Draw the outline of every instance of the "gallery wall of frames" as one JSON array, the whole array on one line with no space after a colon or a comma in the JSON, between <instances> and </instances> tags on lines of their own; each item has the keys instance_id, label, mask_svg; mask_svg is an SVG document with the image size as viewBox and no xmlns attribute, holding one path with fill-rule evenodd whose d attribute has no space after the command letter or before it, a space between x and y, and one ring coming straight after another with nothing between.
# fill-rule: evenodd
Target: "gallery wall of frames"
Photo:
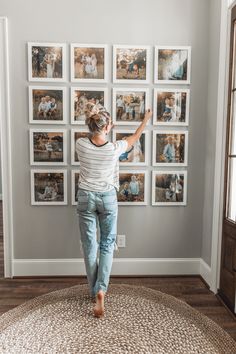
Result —
<instances>
[{"instance_id":1,"label":"gallery wall of frames","mask_svg":"<svg viewBox=\"0 0 236 354\"><path fill-rule=\"evenodd\" d=\"M68 172L71 179L71 204L76 206L80 164L76 151L76 139L89 135L85 120L84 108L87 102L112 108L112 115L115 126L111 139L113 141L123 139L132 134L143 119L147 108L153 108L153 118L139 140L130 149L119 157L120 171L119 175L120 189L117 193L118 205L147 205L149 192L151 197L151 206L180 206L187 205L188 128L189 123L191 52L191 46L166 46L122 45L113 45L113 58L109 58L107 45L70 43L70 78L67 77L68 65L66 61L69 45L60 43L32 43L28 44L28 80L34 84L29 83L29 143L31 174L31 205L68 205ZM112 82L109 82L108 62L112 62ZM151 149L152 172L147 168L150 167L148 153ZM108 84L112 84L111 95L108 95ZM152 67L155 76L151 79L150 75ZM154 48L154 62L150 53ZM70 87L63 86L63 83L70 83ZM107 100L111 96L111 106Z\"/></svg>"}]
</instances>

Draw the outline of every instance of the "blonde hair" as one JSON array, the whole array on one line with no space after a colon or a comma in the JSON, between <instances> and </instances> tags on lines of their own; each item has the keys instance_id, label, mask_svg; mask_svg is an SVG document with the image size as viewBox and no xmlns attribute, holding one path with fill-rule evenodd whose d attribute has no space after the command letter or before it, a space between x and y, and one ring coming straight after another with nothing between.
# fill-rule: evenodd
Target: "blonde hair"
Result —
<instances>
[{"instance_id":1,"label":"blonde hair","mask_svg":"<svg viewBox=\"0 0 236 354\"><path fill-rule=\"evenodd\" d=\"M106 111L105 107L104 107L100 105L99 106L92 103L88 103L86 104L85 113L86 118L85 122L88 126L90 133L93 135L101 133L104 127L109 124L110 116L109 112Z\"/></svg>"}]
</instances>

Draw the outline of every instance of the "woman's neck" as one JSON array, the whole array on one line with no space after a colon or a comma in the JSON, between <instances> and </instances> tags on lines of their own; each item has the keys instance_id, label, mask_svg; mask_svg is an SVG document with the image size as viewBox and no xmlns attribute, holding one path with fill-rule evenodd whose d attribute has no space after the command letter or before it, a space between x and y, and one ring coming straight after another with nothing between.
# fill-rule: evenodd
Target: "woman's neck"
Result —
<instances>
[{"instance_id":1,"label":"woman's neck","mask_svg":"<svg viewBox=\"0 0 236 354\"><path fill-rule=\"evenodd\" d=\"M94 134L96 135L91 135L90 138L91 141L97 145L101 145L105 143L106 143L107 139L106 140L106 135L104 134Z\"/></svg>"}]
</instances>

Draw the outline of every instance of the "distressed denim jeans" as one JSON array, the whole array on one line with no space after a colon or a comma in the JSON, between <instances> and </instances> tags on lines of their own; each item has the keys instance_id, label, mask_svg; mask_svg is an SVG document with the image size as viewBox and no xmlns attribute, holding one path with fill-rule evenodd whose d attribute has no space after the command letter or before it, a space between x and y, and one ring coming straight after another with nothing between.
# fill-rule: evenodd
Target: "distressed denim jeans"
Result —
<instances>
[{"instance_id":1,"label":"distressed denim jeans","mask_svg":"<svg viewBox=\"0 0 236 354\"><path fill-rule=\"evenodd\" d=\"M107 291L109 283L110 274L112 266L114 247L115 249L117 230L117 221L118 209L116 188L106 192L95 192L86 190L79 188L77 194L78 201L77 206L77 212L79 220L79 224L82 248L83 252L88 282L91 296L95 296L99 290ZM100 242L97 241L97 228L98 224L100 229ZM99 250L99 263L97 259L97 253Z\"/></svg>"}]
</instances>

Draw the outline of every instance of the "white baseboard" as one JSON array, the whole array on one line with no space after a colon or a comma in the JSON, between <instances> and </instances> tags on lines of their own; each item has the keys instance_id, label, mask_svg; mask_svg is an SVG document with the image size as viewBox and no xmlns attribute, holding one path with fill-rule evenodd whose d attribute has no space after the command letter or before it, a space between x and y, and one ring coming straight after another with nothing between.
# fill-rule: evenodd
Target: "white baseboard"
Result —
<instances>
[{"instance_id":1,"label":"white baseboard","mask_svg":"<svg viewBox=\"0 0 236 354\"><path fill-rule=\"evenodd\" d=\"M210 290L214 292L212 288L212 275L211 268L201 257L200 259L200 274L202 277L206 282L209 285L210 289Z\"/></svg>"},{"instance_id":2,"label":"white baseboard","mask_svg":"<svg viewBox=\"0 0 236 354\"><path fill-rule=\"evenodd\" d=\"M111 275L117 275L124 276L128 275L132 276L143 275L201 275L210 286L211 274L210 267L200 258L119 258L114 257L113 262ZM14 259L12 264L13 276L68 276L85 275L84 259L80 258L76 258L72 259Z\"/></svg>"}]
</instances>

